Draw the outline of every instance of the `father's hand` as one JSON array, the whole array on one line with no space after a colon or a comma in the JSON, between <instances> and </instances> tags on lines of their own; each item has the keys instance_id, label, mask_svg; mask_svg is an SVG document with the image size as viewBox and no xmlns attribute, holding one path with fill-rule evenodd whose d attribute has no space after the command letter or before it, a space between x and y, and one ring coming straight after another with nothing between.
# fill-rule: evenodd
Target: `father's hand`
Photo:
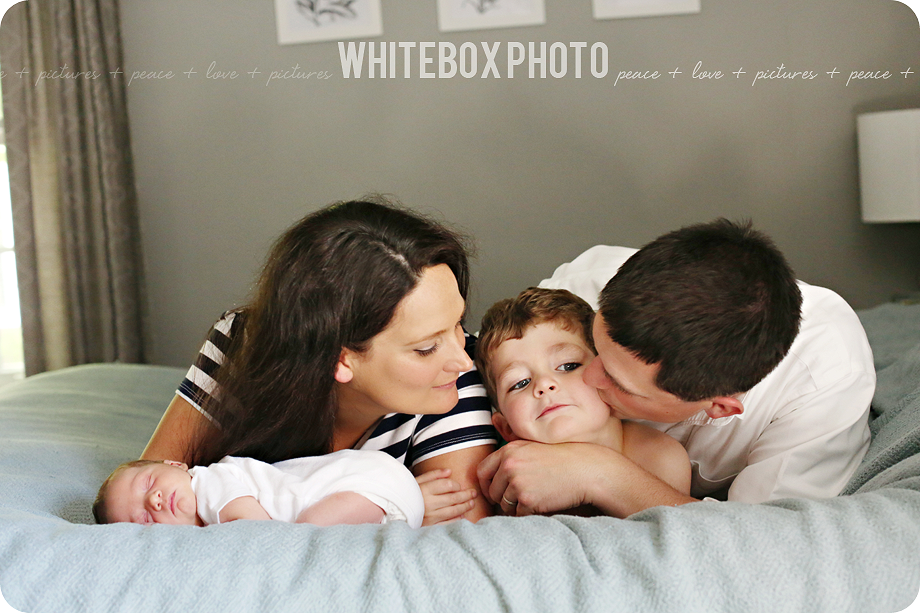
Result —
<instances>
[{"instance_id":1,"label":"father's hand","mask_svg":"<svg viewBox=\"0 0 920 613\"><path fill-rule=\"evenodd\" d=\"M662 505L675 506L696 500L677 491L618 452L603 446L585 443L544 444L525 441L514 441L485 458L478 467L477 474L482 492L507 514L520 516L538 513L555 513L586 504L595 505L602 513L621 518L650 507Z\"/></svg>"},{"instance_id":2,"label":"father's hand","mask_svg":"<svg viewBox=\"0 0 920 613\"><path fill-rule=\"evenodd\" d=\"M605 447L580 443L544 444L520 440L510 443L485 458L479 465L477 473L482 493L509 515L521 516L539 513L553 513L591 503L590 491L605 463L603 456L615 452Z\"/></svg>"}]
</instances>

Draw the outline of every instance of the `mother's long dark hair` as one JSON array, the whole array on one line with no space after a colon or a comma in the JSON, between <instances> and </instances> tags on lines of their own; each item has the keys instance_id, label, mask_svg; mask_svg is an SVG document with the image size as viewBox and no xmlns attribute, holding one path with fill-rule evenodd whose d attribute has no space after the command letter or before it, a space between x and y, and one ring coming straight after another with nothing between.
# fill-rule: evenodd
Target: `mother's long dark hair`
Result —
<instances>
[{"instance_id":1,"label":"mother's long dark hair","mask_svg":"<svg viewBox=\"0 0 920 613\"><path fill-rule=\"evenodd\" d=\"M388 326L401 300L415 288L424 269L446 263L455 274L461 295L466 299L469 286L469 268L464 239L438 223L379 198L365 200L336 203L305 217L282 235L271 250L258 281L255 297L237 316L227 358L214 377L220 387L219 398L208 398L202 408L221 425L219 430L204 424L192 443L191 456L193 464L208 464L228 455L253 457L268 462L331 452L337 403L334 373L343 347L359 352L366 350L372 338Z\"/></svg>"}]
</instances>

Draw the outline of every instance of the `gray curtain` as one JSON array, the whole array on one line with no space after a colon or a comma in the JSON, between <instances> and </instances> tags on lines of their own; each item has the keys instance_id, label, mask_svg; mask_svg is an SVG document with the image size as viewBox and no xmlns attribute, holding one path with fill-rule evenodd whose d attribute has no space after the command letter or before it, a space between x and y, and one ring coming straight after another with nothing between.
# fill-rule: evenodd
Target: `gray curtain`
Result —
<instances>
[{"instance_id":1,"label":"gray curtain","mask_svg":"<svg viewBox=\"0 0 920 613\"><path fill-rule=\"evenodd\" d=\"M30 0L10 7L0 25L0 66L5 74L2 92L13 211L15 247L23 327L26 375L89 362L144 362L144 300L141 250L123 78L117 0Z\"/></svg>"}]
</instances>

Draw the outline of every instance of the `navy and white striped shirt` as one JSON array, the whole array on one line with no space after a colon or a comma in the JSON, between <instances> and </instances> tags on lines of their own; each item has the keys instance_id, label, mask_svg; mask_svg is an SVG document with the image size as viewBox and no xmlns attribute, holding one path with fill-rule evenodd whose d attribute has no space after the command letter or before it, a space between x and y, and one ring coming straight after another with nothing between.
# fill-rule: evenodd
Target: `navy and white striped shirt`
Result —
<instances>
[{"instance_id":1,"label":"navy and white striped shirt","mask_svg":"<svg viewBox=\"0 0 920 613\"><path fill-rule=\"evenodd\" d=\"M487 444L497 444L497 435L491 423L491 408L478 372L474 369L459 376L457 383L459 398L458 404L448 413L437 415L421 415L394 413L386 415L376 427L355 446L359 449L384 451L411 468L418 463L445 453ZM176 392L210 420L215 421L201 407L206 397L220 394L213 376L225 358L237 313L228 311L213 326L194 363ZM475 350L475 337L466 333L466 350L472 359Z\"/></svg>"}]
</instances>

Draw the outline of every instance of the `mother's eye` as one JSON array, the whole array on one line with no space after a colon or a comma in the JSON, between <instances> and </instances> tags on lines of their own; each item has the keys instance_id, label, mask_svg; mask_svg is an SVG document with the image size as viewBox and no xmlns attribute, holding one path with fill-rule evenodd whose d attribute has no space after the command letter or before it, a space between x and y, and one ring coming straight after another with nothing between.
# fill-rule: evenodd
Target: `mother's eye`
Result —
<instances>
[{"instance_id":1,"label":"mother's eye","mask_svg":"<svg viewBox=\"0 0 920 613\"><path fill-rule=\"evenodd\" d=\"M422 349L416 349L415 352L419 355L423 357L431 355L435 353L439 349L439 344L436 344L428 348Z\"/></svg>"}]
</instances>

